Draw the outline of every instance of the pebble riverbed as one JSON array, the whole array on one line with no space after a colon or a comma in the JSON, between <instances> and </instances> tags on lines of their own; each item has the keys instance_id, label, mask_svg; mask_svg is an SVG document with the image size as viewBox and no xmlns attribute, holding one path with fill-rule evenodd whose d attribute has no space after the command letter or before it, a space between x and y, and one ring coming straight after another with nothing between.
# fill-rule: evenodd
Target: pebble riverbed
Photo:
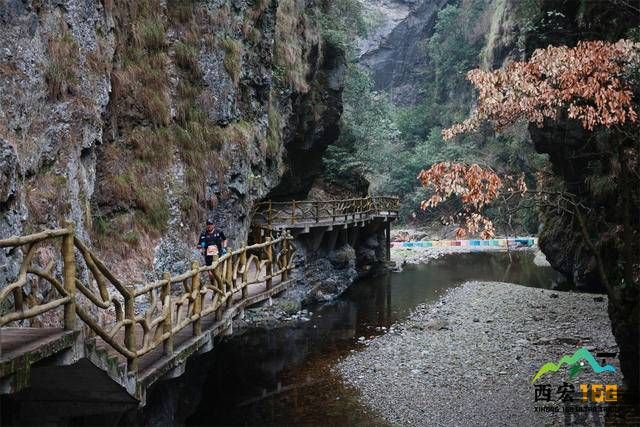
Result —
<instances>
[{"instance_id":1,"label":"pebble riverbed","mask_svg":"<svg viewBox=\"0 0 640 427\"><path fill-rule=\"evenodd\" d=\"M334 368L346 384L355 388L362 403L393 425L563 425L567 421L576 422L575 414L535 412L534 406L551 405L562 406L556 390L565 380L575 385L577 392L579 383L622 384L617 357L606 361L617 368L615 373L594 374L588 367L572 380L567 379L565 368L538 380L536 384L552 384L551 402L535 401L535 387L531 379L543 364L550 361L556 362L565 354L571 355L582 346L593 352L618 352L607 313L607 296L550 291L497 282L469 282L450 290L434 304L419 305L406 320L393 326L383 335L369 340L361 339L362 350L351 353ZM583 414L577 416L598 417L603 415ZM587 418L586 425L599 421Z\"/></svg>"}]
</instances>

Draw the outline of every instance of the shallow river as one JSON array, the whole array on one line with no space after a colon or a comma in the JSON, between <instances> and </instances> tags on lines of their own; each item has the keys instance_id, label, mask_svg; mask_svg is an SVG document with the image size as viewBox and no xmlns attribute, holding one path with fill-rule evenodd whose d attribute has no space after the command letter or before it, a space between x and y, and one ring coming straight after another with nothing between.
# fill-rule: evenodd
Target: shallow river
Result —
<instances>
[{"instance_id":1,"label":"shallow river","mask_svg":"<svg viewBox=\"0 0 640 427\"><path fill-rule=\"evenodd\" d=\"M507 254L459 254L438 260L427 266L413 266L402 272L362 281L354 285L335 302L309 308L313 313L308 322L269 330L252 330L223 341L211 353L189 361L185 375L177 379L159 384L149 395L147 408L136 416L140 424L163 425L170 423L193 425L281 425L302 424L315 425L378 424L382 422L359 405L354 392L344 387L332 369L336 361L363 346L359 341L360 337L370 338L405 317L418 304L435 300L448 289L468 280L512 282L528 286L548 288L557 275L552 269L534 266L532 253L519 253L513 264L509 265Z\"/></svg>"}]
</instances>

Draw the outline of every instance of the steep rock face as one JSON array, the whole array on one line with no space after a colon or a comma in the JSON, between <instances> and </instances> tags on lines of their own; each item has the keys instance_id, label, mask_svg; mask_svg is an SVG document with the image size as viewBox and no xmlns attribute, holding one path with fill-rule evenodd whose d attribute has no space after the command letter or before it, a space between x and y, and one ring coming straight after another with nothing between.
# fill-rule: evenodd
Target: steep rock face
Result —
<instances>
[{"instance_id":1,"label":"steep rock face","mask_svg":"<svg viewBox=\"0 0 640 427\"><path fill-rule=\"evenodd\" d=\"M421 98L419 89L423 86L421 74L428 63L422 43L432 35L438 12L451 0L420 0L416 1L395 2L387 6L398 11L400 17L407 6L411 9L405 18L397 23L387 35L381 38L377 47L370 46L360 59L360 64L370 71L376 85L376 89L387 91L396 102L404 104L413 104L418 102ZM375 7L378 2L371 0L371 6Z\"/></svg>"},{"instance_id":2,"label":"steep rock face","mask_svg":"<svg viewBox=\"0 0 640 427\"><path fill-rule=\"evenodd\" d=\"M537 151L549 154L554 173L560 181L560 190L572 195L574 202L580 204L579 214L568 215L559 213L555 208L544 211L544 228L540 235L540 247L553 267L562 272L578 289L607 292L609 296L609 311L614 335L620 350L619 358L627 386L634 392L637 404L640 376L638 361L640 357L640 306L640 294L637 274L626 270L620 266L633 266L640 257L637 244L639 223L637 187L630 188L634 174L624 172L620 165L625 157L624 150L638 143L627 134L614 129L586 132L576 121L565 118L545 124L544 128L529 127ZM579 40L597 39L615 41L626 36L628 29L640 26L640 19L635 8L606 2L564 1L543 1L541 18L535 25L542 30L528 35L527 42L527 53L550 44L574 46Z\"/></svg>"},{"instance_id":3,"label":"steep rock face","mask_svg":"<svg viewBox=\"0 0 640 427\"><path fill-rule=\"evenodd\" d=\"M87 197L93 192L94 178L94 148L102 138L102 125L101 114L109 101L110 79L93 61L98 53L109 57L113 51L113 35L100 1L63 1L49 3L8 0L0 4L0 134L0 234L4 237L34 230L38 225L54 225L63 214L77 223L86 237ZM5 262L0 261L7 274L15 273L15 259ZM0 271L0 282L6 282L6 277Z\"/></svg>"},{"instance_id":4,"label":"steep rock face","mask_svg":"<svg viewBox=\"0 0 640 427\"><path fill-rule=\"evenodd\" d=\"M61 218L73 219L82 237L95 242L102 257L122 275L140 278L144 273L183 270L185 260L199 258L192 248L204 218L212 217L224 228L236 248L246 240L252 206L277 186L286 170L296 176L309 157L315 159L337 134L344 64L343 52L326 52L321 42L316 1L156 0L127 1L71 0L48 2L11 0L0 3L0 166L0 232L3 237L58 225ZM15 264L0 262L7 274L15 270ZM308 183L302 181L294 190L303 194Z\"/></svg>"},{"instance_id":5,"label":"steep rock face","mask_svg":"<svg viewBox=\"0 0 640 427\"><path fill-rule=\"evenodd\" d=\"M500 67L506 60L521 57L523 53L517 46L520 29L516 18L518 4L517 0L493 0L484 2L441 0L416 0L412 1L394 0L365 0L365 4L371 14L384 13L385 19L363 40L359 42L360 55L359 64L370 71L377 90L382 90L390 94L394 103L401 105L411 105L419 103L426 96L425 89L432 65L426 51L429 40L434 33L439 12L449 5L457 5L462 9L480 8L482 13L465 32L470 40L480 40L483 47L481 55L478 59L479 65L487 69ZM470 98L470 94L457 93L456 97Z\"/></svg>"},{"instance_id":6,"label":"steep rock face","mask_svg":"<svg viewBox=\"0 0 640 427\"><path fill-rule=\"evenodd\" d=\"M322 172L322 154L329 144L337 139L339 135L339 127L335 125L339 123L342 112L342 93L346 69L346 60L343 52L331 46L326 46L324 56L320 62L320 67L312 72L312 88L310 92L299 97L295 101L293 110L295 123L290 136L285 139L286 157L287 168L278 186L272 190L269 196L279 200L286 199L304 199L312 188L314 181Z\"/></svg>"}]
</instances>

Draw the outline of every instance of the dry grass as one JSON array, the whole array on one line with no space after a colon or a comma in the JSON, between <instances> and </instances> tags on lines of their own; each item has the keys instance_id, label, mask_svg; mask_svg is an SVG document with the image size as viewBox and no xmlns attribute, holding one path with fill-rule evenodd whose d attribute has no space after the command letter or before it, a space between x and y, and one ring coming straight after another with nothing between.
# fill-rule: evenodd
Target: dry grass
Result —
<instances>
[{"instance_id":1,"label":"dry grass","mask_svg":"<svg viewBox=\"0 0 640 427\"><path fill-rule=\"evenodd\" d=\"M45 78L48 90L48 96L51 101L56 101L64 99L67 95L73 93L79 80L77 75L79 64L79 48L77 43L66 27L66 24L61 24L62 28L61 33L49 39L48 48L50 58L50 62L45 72Z\"/></svg>"},{"instance_id":2,"label":"dry grass","mask_svg":"<svg viewBox=\"0 0 640 427\"><path fill-rule=\"evenodd\" d=\"M168 91L169 79L167 70L169 62L165 37L166 29L162 16L157 13L161 8L160 0L138 0L134 2L115 0L113 13L118 24L117 31L116 63L113 72L114 102L112 102L112 112L116 117L125 118L131 123L148 121L157 127L169 126L170 121L170 112Z\"/></svg>"},{"instance_id":3,"label":"dry grass","mask_svg":"<svg viewBox=\"0 0 640 427\"><path fill-rule=\"evenodd\" d=\"M225 51L224 66L235 85L238 86L242 70L242 59L244 52L244 48L241 42L230 37L225 37L220 42L221 48Z\"/></svg>"},{"instance_id":4,"label":"dry grass","mask_svg":"<svg viewBox=\"0 0 640 427\"><path fill-rule=\"evenodd\" d=\"M178 41L174 47L176 64L187 74L187 78L192 81L197 81L201 79L202 75L199 64L199 51L196 45L182 41Z\"/></svg>"},{"instance_id":5,"label":"dry grass","mask_svg":"<svg viewBox=\"0 0 640 427\"><path fill-rule=\"evenodd\" d=\"M217 14L213 17L212 21L212 25L216 28L227 28L231 20L231 11L228 4L224 4L223 6L219 8Z\"/></svg>"},{"instance_id":6,"label":"dry grass","mask_svg":"<svg viewBox=\"0 0 640 427\"><path fill-rule=\"evenodd\" d=\"M125 254L131 247L165 232L170 214L165 192L166 175L172 160L175 142L171 128L171 116L169 100L169 63L168 48L165 36L166 28L160 0L114 0L110 8L116 23L116 49L112 73L113 91L111 105L112 123L117 125L118 134L113 141L103 145L100 151L98 188L95 193L100 196L93 201L91 214L95 239L98 245L107 252Z\"/></svg>"},{"instance_id":7,"label":"dry grass","mask_svg":"<svg viewBox=\"0 0 640 427\"><path fill-rule=\"evenodd\" d=\"M56 213L62 217L69 209L68 197L67 178L63 176L52 173L44 173L31 179L26 186L26 195L25 199L28 210L30 214L30 220L38 224L46 222L49 215Z\"/></svg>"},{"instance_id":8,"label":"dry grass","mask_svg":"<svg viewBox=\"0 0 640 427\"><path fill-rule=\"evenodd\" d=\"M135 118L145 119L157 126L167 126L170 122L170 111L168 95L168 76L166 70L168 59L164 52L147 55L135 49L131 49L128 53L127 59L113 74L113 83L118 105L116 115L129 115Z\"/></svg>"},{"instance_id":9,"label":"dry grass","mask_svg":"<svg viewBox=\"0 0 640 427\"><path fill-rule=\"evenodd\" d=\"M128 143L132 148L135 158L152 166L162 170L168 168L171 162L173 136L168 128L160 128L153 130L146 128L135 128L129 137Z\"/></svg>"},{"instance_id":10,"label":"dry grass","mask_svg":"<svg viewBox=\"0 0 640 427\"><path fill-rule=\"evenodd\" d=\"M111 66L111 63L100 50L96 50L88 53L86 58L88 69L95 74L99 76L104 76L109 74Z\"/></svg>"},{"instance_id":11,"label":"dry grass","mask_svg":"<svg viewBox=\"0 0 640 427\"><path fill-rule=\"evenodd\" d=\"M309 89L306 77L309 71L305 50L304 46L309 42L305 39L313 35L307 29L308 24L303 11L295 0L280 0L276 14L276 30L274 58L275 65L282 69L286 80L285 83L289 84L296 90L302 93L306 93Z\"/></svg>"},{"instance_id":12,"label":"dry grass","mask_svg":"<svg viewBox=\"0 0 640 427\"><path fill-rule=\"evenodd\" d=\"M262 16L271 5L272 0L257 0L253 7L247 11L243 25L242 31L245 38L255 44L259 43L262 35L259 29L259 21Z\"/></svg>"},{"instance_id":13,"label":"dry grass","mask_svg":"<svg viewBox=\"0 0 640 427\"><path fill-rule=\"evenodd\" d=\"M271 101L268 110L268 125L266 143L267 141L266 152L267 156L273 158L277 158L280 150L282 138L281 130L282 128L282 118L279 112L275 107Z\"/></svg>"},{"instance_id":14,"label":"dry grass","mask_svg":"<svg viewBox=\"0 0 640 427\"><path fill-rule=\"evenodd\" d=\"M167 0L167 7L169 15L172 19L172 22L178 22L182 24L186 24L190 22L193 16L193 6L194 0Z\"/></svg>"},{"instance_id":15,"label":"dry grass","mask_svg":"<svg viewBox=\"0 0 640 427\"><path fill-rule=\"evenodd\" d=\"M136 47L147 50L149 53L161 51L166 47L165 36L166 29L162 20L156 16L150 16L139 22L134 23L132 27L132 39Z\"/></svg>"}]
</instances>

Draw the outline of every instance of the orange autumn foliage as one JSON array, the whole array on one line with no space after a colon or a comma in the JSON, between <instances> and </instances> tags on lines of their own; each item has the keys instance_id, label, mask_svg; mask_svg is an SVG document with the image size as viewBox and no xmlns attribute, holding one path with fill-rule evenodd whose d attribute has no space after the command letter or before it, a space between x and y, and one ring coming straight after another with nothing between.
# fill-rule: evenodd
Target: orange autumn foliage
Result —
<instances>
[{"instance_id":1,"label":"orange autumn foliage","mask_svg":"<svg viewBox=\"0 0 640 427\"><path fill-rule=\"evenodd\" d=\"M479 92L477 108L466 121L443 130L443 138L449 139L459 134L477 130L481 123L488 122L499 131L521 120L542 126L545 118L556 119L561 111L566 111L569 117L579 120L585 129L592 130L597 126L609 127L637 121L637 114L633 107L633 93L622 77L627 65L640 63L640 44L625 40L615 43L600 41L581 41L573 48L562 46L536 50L529 61L511 63L503 69L492 71L473 70L468 73L468 79L475 85Z\"/></svg>"},{"instance_id":2,"label":"orange autumn foliage","mask_svg":"<svg viewBox=\"0 0 640 427\"><path fill-rule=\"evenodd\" d=\"M452 218L452 220L465 223L465 228L458 228L455 235L459 238L464 237L468 232L473 234L479 232L482 238L491 238L496 234L492 221L482 215L483 208L497 199L505 183L495 172L488 168L484 168L476 164L469 165L461 163L442 162L433 165L429 170L424 170L417 176L424 188L430 188L434 193L430 198L421 203L421 208L426 209L437 206L444 201L453 196L457 196L465 207L463 211L458 214L458 218ZM523 178L519 178L515 185L519 192L526 192L526 187Z\"/></svg>"}]
</instances>

